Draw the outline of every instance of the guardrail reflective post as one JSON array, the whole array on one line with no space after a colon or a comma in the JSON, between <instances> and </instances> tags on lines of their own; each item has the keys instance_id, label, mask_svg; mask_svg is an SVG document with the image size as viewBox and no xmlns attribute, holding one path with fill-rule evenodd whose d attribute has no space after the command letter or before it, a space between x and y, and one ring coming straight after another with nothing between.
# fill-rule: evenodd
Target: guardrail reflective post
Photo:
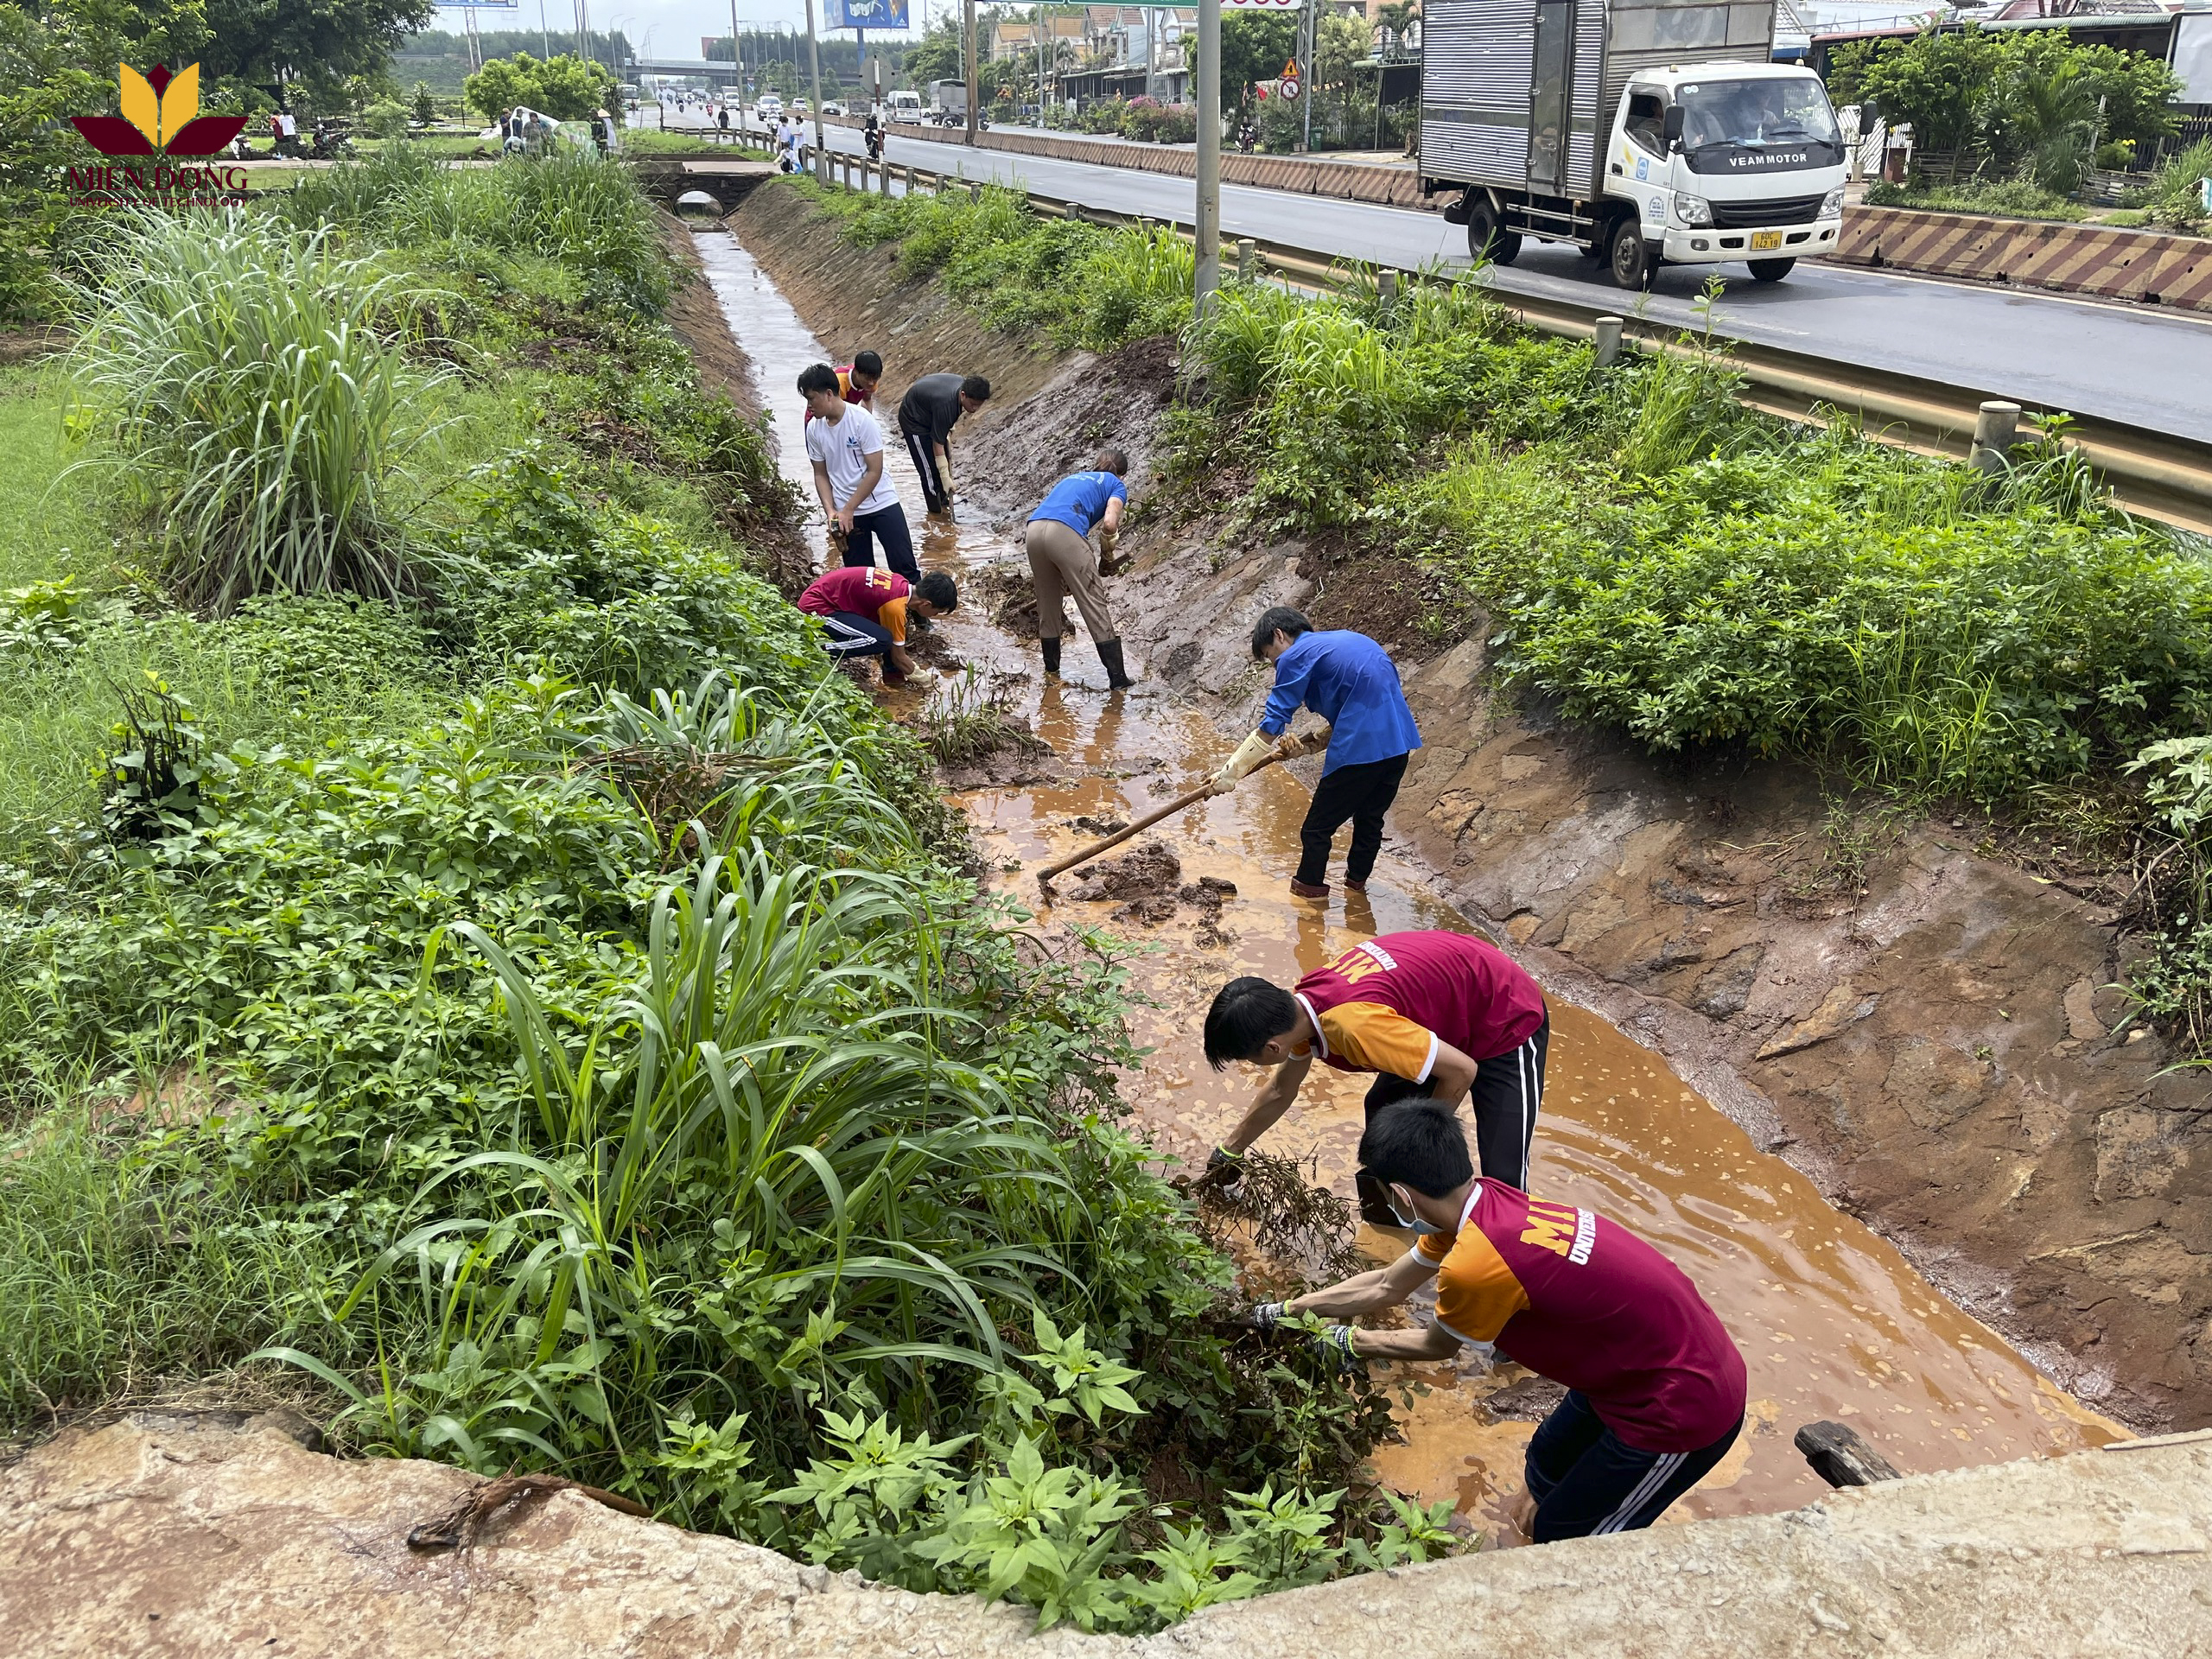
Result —
<instances>
[{"instance_id":1,"label":"guardrail reflective post","mask_svg":"<svg viewBox=\"0 0 2212 1659\"><path fill-rule=\"evenodd\" d=\"M1239 282L1250 282L1255 275L1255 245L1253 238L1246 238L1236 241L1236 273Z\"/></svg>"},{"instance_id":2,"label":"guardrail reflective post","mask_svg":"<svg viewBox=\"0 0 2212 1659\"><path fill-rule=\"evenodd\" d=\"M1399 276L1397 271L1391 270L1385 270L1378 273L1378 298L1385 307L1395 304L1399 294Z\"/></svg>"},{"instance_id":3,"label":"guardrail reflective post","mask_svg":"<svg viewBox=\"0 0 2212 1659\"><path fill-rule=\"evenodd\" d=\"M1612 366L1620 358L1624 319L1618 316L1600 316L1595 320L1595 365L1601 368Z\"/></svg>"},{"instance_id":4,"label":"guardrail reflective post","mask_svg":"<svg viewBox=\"0 0 2212 1659\"><path fill-rule=\"evenodd\" d=\"M1203 318L1220 280L1221 0L1199 0L1197 73L1199 78L1196 171L1194 315Z\"/></svg>"},{"instance_id":5,"label":"guardrail reflective post","mask_svg":"<svg viewBox=\"0 0 2212 1659\"><path fill-rule=\"evenodd\" d=\"M1992 400L1980 403L1969 459L1971 464L1984 474L2001 473L2009 467L2009 449L2017 441L2022 406L2014 402Z\"/></svg>"},{"instance_id":6,"label":"guardrail reflective post","mask_svg":"<svg viewBox=\"0 0 2212 1659\"><path fill-rule=\"evenodd\" d=\"M913 194L915 186L913 168L912 163L902 164L901 174L903 194L910 195Z\"/></svg>"}]
</instances>

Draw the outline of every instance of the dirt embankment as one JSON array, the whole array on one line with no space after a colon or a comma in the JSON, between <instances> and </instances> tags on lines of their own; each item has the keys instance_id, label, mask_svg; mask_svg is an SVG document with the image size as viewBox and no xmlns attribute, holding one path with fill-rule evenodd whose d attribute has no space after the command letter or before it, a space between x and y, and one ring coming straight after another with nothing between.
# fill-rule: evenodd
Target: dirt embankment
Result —
<instances>
[{"instance_id":1,"label":"dirt embankment","mask_svg":"<svg viewBox=\"0 0 2212 1659\"><path fill-rule=\"evenodd\" d=\"M753 1659L903 1659L925 1653L988 1659L1367 1659L1405 1652L1408 1628L1442 1633L1426 1645L1445 1654L1520 1650L1691 1659L1712 1654L1953 1656L2025 1652L2059 1659L2212 1652L2212 1597L2202 1570L2212 1529L2203 1502L2212 1444L2152 1445L1955 1471L1839 1492L1805 1510L1479 1554L1212 1607L1166 1633L1138 1639L1036 1630L1028 1609L878 1586L745 1544L621 1514L574 1488L503 1508L444 1548L430 1531L485 1484L457 1469L416 1460L337 1461L304 1449L268 1418L234 1423L169 1413L65 1436L0 1473L0 1605L13 1651L42 1656L441 1655L446 1659L644 1659L717 1653Z\"/></svg>"},{"instance_id":2,"label":"dirt embankment","mask_svg":"<svg viewBox=\"0 0 2212 1659\"><path fill-rule=\"evenodd\" d=\"M1302 543L1259 546L1141 507L1128 545L1136 563L1112 592L1122 628L1145 669L1243 725L1266 689L1243 639L1249 619L1271 602L1302 604L1325 624L1363 627L1397 645L1425 739L1393 816L1395 835L1434 874L1437 894L1490 927L1557 992L1602 1012L1915 1258L1924 1271L2098 1408L2148 1427L2212 1421L2212 1125L2202 1072L2167 1072L2177 1057L2155 1036L2116 1037L2124 947L2109 908L1972 849L1969 833L1941 820L1880 824L1836 814L1816 779L1799 769L1731 759L1663 762L1497 690L1486 673L1482 620L1409 565L1376 559L1332 566ZM877 340L921 334L941 360L1020 365L973 438L963 487L992 515L1018 522L1043 484L1109 440L1130 448L1141 478L1173 376L1160 341L1047 367L922 286L894 286L885 256L861 257L766 190L740 216L747 244L824 338L860 344L849 319L875 319ZM1459 614L1423 660L1420 620L1442 605Z\"/></svg>"}]
</instances>

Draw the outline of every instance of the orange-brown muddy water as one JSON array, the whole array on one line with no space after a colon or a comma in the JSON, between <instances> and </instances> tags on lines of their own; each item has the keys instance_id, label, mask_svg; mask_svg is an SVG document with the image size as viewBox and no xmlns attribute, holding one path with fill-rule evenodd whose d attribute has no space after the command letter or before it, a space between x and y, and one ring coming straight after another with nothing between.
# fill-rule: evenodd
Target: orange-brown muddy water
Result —
<instances>
[{"instance_id":1,"label":"orange-brown muddy water","mask_svg":"<svg viewBox=\"0 0 2212 1659\"><path fill-rule=\"evenodd\" d=\"M1649 1053L1590 1012L1554 999L1547 1094L1535 1141L1530 1186L1541 1196L1599 1209L1658 1245L1693 1277L1744 1351L1750 1374L1750 1421L1735 1450L1667 1520L1793 1509L1826 1491L1790 1443L1797 1427L1821 1417L1851 1422L1900 1468L1915 1472L2079 1449L2126 1433L2063 1394L1997 1335L1947 1300L1885 1240L1826 1204L1806 1177L1766 1153ZM1224 979L1251 972L1286 983L1369 934L1421 926L1477 930L1430 894L1421 871L1388 845L1367 896L1296 900L1287 892L1307 792L1294 779L1273 768L1154 831L1180 856L1185 882L1211 874L1236 885L1219 922L1226 944L1198 946L1189 908L1160 927L1122 926L1142 948L1129 963L1138 1039L1154 1051L1123 1088L1146 1133L1163 1150L1195 1161L1241 1113L1258 1073L1209 1071L1198 1035L1204 1008ZM1040 904L1031 871L1090 839L1077 817L1135 818L1218 766L1230 745L1205 715L1149 683L1109 696L1101 665L1079 634L1066 640L1067 683L1045 681L1034 651L992 626L977 604L938 624L955 650L985 674L1014 674L1014 706L1061 757L1064 783L961 793L997 882L1023 903ZM1425 1389L1399 1414L1407 1440L1375 1457L1383 1483L1431 1502L1446 1497L1499 1542L1517 1539L1508 1517L1532 1422L1491 1419L1483 1398L1527 1375L1516 1370L1464 1377L1440 1365L1414 1370ZM731 237L701 234L701 256L732 327L753 359L785 471L813 499L793 382L802 367L830 356ZM1317 1070L1299 1106L1268 1136L1268 1149L1313 1160L1322 1180L1349 1195L1365 1081ZM1019 545L980 526L922 518L919 487L893 431L886 456L926 568L950 569L964 584L995 563L1027 569ZM895 382L961 364L898 364L897 340L854 337L833 340L840 361L867 345L884 352ZM1061 899L1044 907L1048 918L1103 923L1109 906ZM1402 1253L1405 1238L1367 1230L1360 1243L1380 1259ZM898 714L920 700L905 690L888 694Z\"/></svg>"}]
</instances>

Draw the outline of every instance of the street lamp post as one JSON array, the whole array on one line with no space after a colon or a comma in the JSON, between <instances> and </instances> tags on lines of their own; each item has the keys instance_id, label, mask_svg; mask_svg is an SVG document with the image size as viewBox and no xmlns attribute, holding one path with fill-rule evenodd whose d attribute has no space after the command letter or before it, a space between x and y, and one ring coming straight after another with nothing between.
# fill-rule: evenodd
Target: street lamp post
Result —
<instances>
[{"instance_id":1,"label":"street lamp post","mask_svg":"<svg viewBox=\"0 0 2212 1659\"><path fill-rule=\"evenodd\" d=\"M821 108L822 100L817 39L816 31L814 0L806 0L805 12L810 71L812 87L812 111L815 142L815 161L817 181L826 186L829 181L824 140L824 125Z\"/></svg>"},{"instance_id":2,"label":"street lamp post","mask_svg":"<svg viewBox=\"0 0 2212 1659\"><path fill-rule=\"evenodd\" d=\"M1220 278L1221 0L1200 0L1198 24L1198 122L1196 173L1194 315L1204 317Z\"/></svg>"}]
</instances>

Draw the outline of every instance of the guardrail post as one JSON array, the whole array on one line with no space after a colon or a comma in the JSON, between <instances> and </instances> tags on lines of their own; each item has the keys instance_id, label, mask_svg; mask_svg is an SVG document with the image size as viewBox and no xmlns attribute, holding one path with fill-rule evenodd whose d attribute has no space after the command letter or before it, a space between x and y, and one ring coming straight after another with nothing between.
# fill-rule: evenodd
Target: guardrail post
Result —
<instances>
[{"instance_id":1,"label":"guardrail post","mask_svg":"<svg viewBox=\"0 0 2212 1659\"><path fill-rule=\"evenodd\" d=\"M1250 282L1255 275L1256 251L1255 239L1248 238L1236 240L1236 277L1239 282Z\"/></svg>"},{"instance_id":2,"label":"guardrail post","mask_svg":"<svg viewBox=\"0 0 2212 1659\"><path fill-rule=\"evenodd\" d=\"M1969 459L1971 464L1984 474L2000 474L2009 467L2009 451L2017 440L2022 406L2016 403L1994 400L1980 403Z\"/></svg>"},{"instance_id":3,"label":"guardrail post","mask_svg":"<svg viewBox=\"0 0 2212 1659\"><path fill-rule=\"evenodd\" d=\"M1395 306L1399 292L1399 275L1395 270L1384 270L1378 273L1378 298L1384 307Z\"/></svg>"},{"instance_id":4,"label":"guardrail post","mask_svg":"<svg viewBox=\"0 0 2212 1659\"><path fill-rule=\"evenodd\" d=\"M1600 316L1595 320L1595 365L1601 368L1610 367L1618 362L1621 353L1624 319L1618 316Z\"/></svg>"}]
</instances>

